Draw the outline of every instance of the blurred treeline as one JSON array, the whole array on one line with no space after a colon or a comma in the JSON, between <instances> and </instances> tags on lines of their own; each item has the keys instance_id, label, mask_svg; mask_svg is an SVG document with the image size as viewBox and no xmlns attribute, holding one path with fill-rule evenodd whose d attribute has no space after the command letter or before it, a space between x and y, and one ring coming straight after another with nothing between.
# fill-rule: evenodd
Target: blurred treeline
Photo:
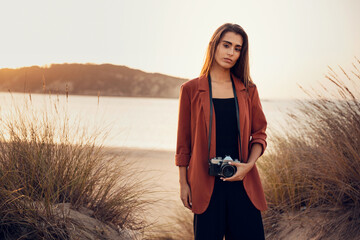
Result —
<instances>
[{"instance_id":1,"label":"blurred treeline","mask_svg":"<svg viewBox=\"0 0 360 240\"><path fill-rule=\"evenodd\" d=\"M140 97L154 97L177 98L179 94L179 88L181 84L187 80L158 73L149 73L139 70L117 65L107 64L96 65L96 64L75 64L52 64L48 67L44 67L34 66L15 69L10 69L6 68L0 69L0 91L4 91L32 93L49 93L60 94L67 93L75 95L90 95L113 96Z\"/></svg>"}]
</instances>

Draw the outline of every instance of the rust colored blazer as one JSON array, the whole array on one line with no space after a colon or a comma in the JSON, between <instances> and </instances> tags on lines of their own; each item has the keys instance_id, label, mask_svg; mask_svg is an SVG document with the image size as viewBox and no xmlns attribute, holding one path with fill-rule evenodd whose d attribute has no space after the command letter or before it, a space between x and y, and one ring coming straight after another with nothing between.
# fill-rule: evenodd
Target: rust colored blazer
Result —
<instances>
[{"instance_id":1,"label":"rust colored blazer","mask_svg":"<svg viewBox=\"0 0 360 240\"><path fill-rule=\"evenodd\" d=\"M213 190L215 177L208 174L208 140L210 109L210 105L208 79L205 74L201 76L183 83L180 88L177 139L175 158L175 166L187 166L187 180L191 190L192 202L192 213L201 214L207 209ZM249 86L249 94L247 94L244 84L236 76L232 74L238 99L242 150L242 158L245 163L248 159L249 151L254 143L258 143L262 145L262 150L261 155L263 154L267 145L265 132L267 125L267 121L263 112L256 85ZM261 211L267 210L267 205L265 197L256 165L249 171L243 180L245 190L255 207ZM213 107L213 112L211 136L210 158L216 157L216 122L214 106ZM240 147L238 143L238 150L240 154Z\"/></svg>"}]
</instances>

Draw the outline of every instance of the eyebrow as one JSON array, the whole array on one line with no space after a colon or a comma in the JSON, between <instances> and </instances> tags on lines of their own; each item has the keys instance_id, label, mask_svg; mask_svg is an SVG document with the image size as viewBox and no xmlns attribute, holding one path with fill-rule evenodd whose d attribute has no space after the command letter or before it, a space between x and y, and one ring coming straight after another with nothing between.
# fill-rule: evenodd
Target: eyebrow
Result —
<instances>
[{"instance_id":1,"label":"eyebrow","mask_svg":"<svg viewBox=\"0 0 360 240\"><path fill-rule=\"evenodd\" d=\"M231 45L232 45L232 43L228 41L224 40L222 41L225 42ZM235 45L238 46L242 47L242 46L238 44L239 45Z\"/></svg>"}]
</instances>

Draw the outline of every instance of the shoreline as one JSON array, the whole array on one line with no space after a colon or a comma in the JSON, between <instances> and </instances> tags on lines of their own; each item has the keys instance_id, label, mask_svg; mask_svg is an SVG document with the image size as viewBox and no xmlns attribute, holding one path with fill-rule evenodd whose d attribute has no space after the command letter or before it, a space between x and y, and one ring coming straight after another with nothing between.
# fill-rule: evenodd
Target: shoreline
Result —
<instances>
[{"instance_id":1,"label":"shoreline","mask_svg":"<svg viewBox=\"0 0 360 240\"><path fill-rule=\"evenodd\" d=\"M113 152L118 153L116 152L121 152L120 150L124 151L125 152L132 152L136 151L140 153L141 154L147 152L154 153L173 154L175 158L175 150L157 149L144 148L136 147L128 147L118 146L120 147L114 146L103 146L102 148L107 151L112 153Z\"/></svg>"}]
</instances>

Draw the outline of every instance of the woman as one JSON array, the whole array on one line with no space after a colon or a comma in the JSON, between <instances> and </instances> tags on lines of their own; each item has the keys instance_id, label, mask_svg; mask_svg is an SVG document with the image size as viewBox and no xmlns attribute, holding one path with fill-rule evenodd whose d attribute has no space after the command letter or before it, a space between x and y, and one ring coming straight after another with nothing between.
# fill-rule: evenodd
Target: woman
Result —
<instances>
[{"instance_id":1,"label":"woman","mask_svg":"<svg viewBox=\"0 0 360 240\"><path fill-rule=\"evenodd\" d=\"M175 162L179 169L180 196L184 206L192 210L194 214L194 233L195 239L211 239L222 240L224 235L226 239L264 239L264 230L260 211L267 210L267 205L255 161L263 154L267 145L265 132L267 124L262 108L256 85L252 82L249 71L248 37L244 30L239 25L227 23L218 28L213 35L208 46L205 62L199 77L188 81L181 85L179 100L179 113ZM239 160L228 163L234 168L235 172L232 176L228 177L221 176L211 173L209 160L218 157L224 158L226 155ZM209 100L212 96L212 104Z\"/></svg>"}]
</instances>

